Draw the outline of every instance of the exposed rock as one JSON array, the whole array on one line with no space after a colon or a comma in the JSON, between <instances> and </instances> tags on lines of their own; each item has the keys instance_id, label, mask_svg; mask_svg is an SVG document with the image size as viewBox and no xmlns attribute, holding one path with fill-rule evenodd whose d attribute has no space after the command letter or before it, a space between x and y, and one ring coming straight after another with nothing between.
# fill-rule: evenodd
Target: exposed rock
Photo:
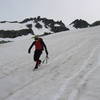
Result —
<instances>
[{"instance_id":1,"label":"exposed rock","mask_svg":"<svg viewBox=\"0 0 100 100\"><path fill-rule=\"evenodd\" d=\"M85 28L90 26L90 24L88 22L81 19L77 19L70 24L70 25L74 25L72 26L78 29L79 28Z\"/></svg>"}]
</instances>

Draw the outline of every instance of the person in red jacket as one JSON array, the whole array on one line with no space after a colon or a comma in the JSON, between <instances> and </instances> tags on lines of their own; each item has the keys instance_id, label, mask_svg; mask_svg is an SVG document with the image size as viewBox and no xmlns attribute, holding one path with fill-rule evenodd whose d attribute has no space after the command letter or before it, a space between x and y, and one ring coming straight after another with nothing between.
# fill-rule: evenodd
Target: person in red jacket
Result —
<instances>
[{"instance_id":1,"label":"person in red jacket","mask_svg":"<svg viewBox=\"0 0 100 100\"><path fill-rule=\"evenodd\" d=\"M28 53L30 53L33 46L35 46L34 56L34 60L36 63L34 70L35 68L36 70L41 63L40 57L42 53L42 52L45 48L46 56L48 59L48 53L47 48L42 38L38 38L40 37L38 36L33 37L35 38L35 42L34 40L33 42L29 48L28 51Z\"/></svg>"}]
</instances>

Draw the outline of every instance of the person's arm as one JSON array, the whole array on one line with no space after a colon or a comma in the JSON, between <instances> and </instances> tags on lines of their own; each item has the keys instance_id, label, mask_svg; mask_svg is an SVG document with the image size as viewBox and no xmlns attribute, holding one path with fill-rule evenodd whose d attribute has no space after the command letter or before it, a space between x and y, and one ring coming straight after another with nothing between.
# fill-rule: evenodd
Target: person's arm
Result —
<instances>
[{"instance_id":1,"label":"person's arm","mask_svg":"<svg viewBox=\"0 0 100 100\"><path fill-rule=\"evenodd\" d=\"M28 50L28 53L30 53L32 48L35 43L35 40L31 45Z\"/></svg>"},{"instance_id":2,"label":"person's arm","mask_svg":"<svg viewBox=\"0 0 100 100\"><path fill-rule=\"evenodd\" d=\"M45 49L46 55L47 57L48 55L48 51L46 46L43 40L42 41L43 45Z\"/></svg>"}]
</instances>

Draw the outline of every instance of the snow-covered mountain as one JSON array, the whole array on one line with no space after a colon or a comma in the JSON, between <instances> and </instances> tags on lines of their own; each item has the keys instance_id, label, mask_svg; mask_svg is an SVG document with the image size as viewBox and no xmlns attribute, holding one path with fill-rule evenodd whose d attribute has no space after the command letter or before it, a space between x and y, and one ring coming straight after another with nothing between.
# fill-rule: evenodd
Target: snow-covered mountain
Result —
<instances>
[{"instance_id":1,"label":"snow-covered mountain","mask_svg":"<svg viewBox=\"0 0 100 100\"><path fill-rule=\"evenodd\" d=\"M11 22L9 21L1 21L0 24L0 37L5 38L9 37L10 38L14 38L18 36L25 35L30 34L28 33L39 35L45 35L54 33L68 30L70 29L66 28L65 24L61 21L55 21L52 19L42 18L39 16L36 18L27 18L22 21L18 21L20 22L16 21Z\"/></svg>"},{"instance_id":2,"label":"snow-covered mountain","mask_svg":"<svg viewBox=\"0 0 100 100\"><path fill-rule=\"evenodd\" d=\"M100 100L100 26L96 27L94 27L77 30L67 31L56 34L45 36L43 38L47 46L49 53L49 57L47 65L46 63L42 64L38 70L33 72L32 69L33 69L35 64L33 60L34 48L32 49L31 54L28 54L28 49L32 42L31 35L24 37L22 38L24 39L16 40L15 42L11 42L4 44L0 44L0 100ZM42 61L45 57L44 51L41 59Z\"/></svg>"}]
</instances>

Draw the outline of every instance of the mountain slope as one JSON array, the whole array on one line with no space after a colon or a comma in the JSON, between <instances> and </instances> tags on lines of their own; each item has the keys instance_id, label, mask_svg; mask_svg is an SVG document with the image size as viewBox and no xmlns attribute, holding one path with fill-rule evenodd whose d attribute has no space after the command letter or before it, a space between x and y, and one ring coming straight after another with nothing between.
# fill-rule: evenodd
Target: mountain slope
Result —
<instances>
[{"instance_id":1,"label":"mountain slope","mask_svg":"<svg viewBox=\"0 0 100 100\"><path fill-rule=\"evenodd\" d=\"M33 50L30 56L27 52L28 49L33 40L32 41L31 36L30 36L24 39L18 41L12 42L6 44L0 45L0 56L1 54L0 61L0 100L53 100L100 100L100 95L97 93L100 92L100 88L99 86L100 82L100 78L95 76L99 76L100 70L99 65L100 67L99 59L100 61L100 31L100 27L95 27L91 28L88 28L79 30L75 30L68 32L64 32L43 37L47 45L49 53L49 59L47 64L42 64L38 71L33 72L32 70L34 66L35 63L33 62L32 57L34 49ZM46 56L44 52L41 59L42 59ZM98 92L97 91L98 88Z\"/></svg>"},{"instance_id":2,"label":"mountain slope","mask_svg":"<svg viewBox=\"0 0 100 100\"><path fill-rule=\"evenodd\" d=\"M11 22L9 21L4 21L0 22L0 37L5 38L14 38L20 36L29 34L33 34L38 35L36 34L41 35L48 35L48 34L60 32L69 30L64 24L62 21L55 21L52 19L42 18L39 16L36 18L27 18L22 21L18 21L20 22L16 21Z\"/></svg>"}]
</instances>

